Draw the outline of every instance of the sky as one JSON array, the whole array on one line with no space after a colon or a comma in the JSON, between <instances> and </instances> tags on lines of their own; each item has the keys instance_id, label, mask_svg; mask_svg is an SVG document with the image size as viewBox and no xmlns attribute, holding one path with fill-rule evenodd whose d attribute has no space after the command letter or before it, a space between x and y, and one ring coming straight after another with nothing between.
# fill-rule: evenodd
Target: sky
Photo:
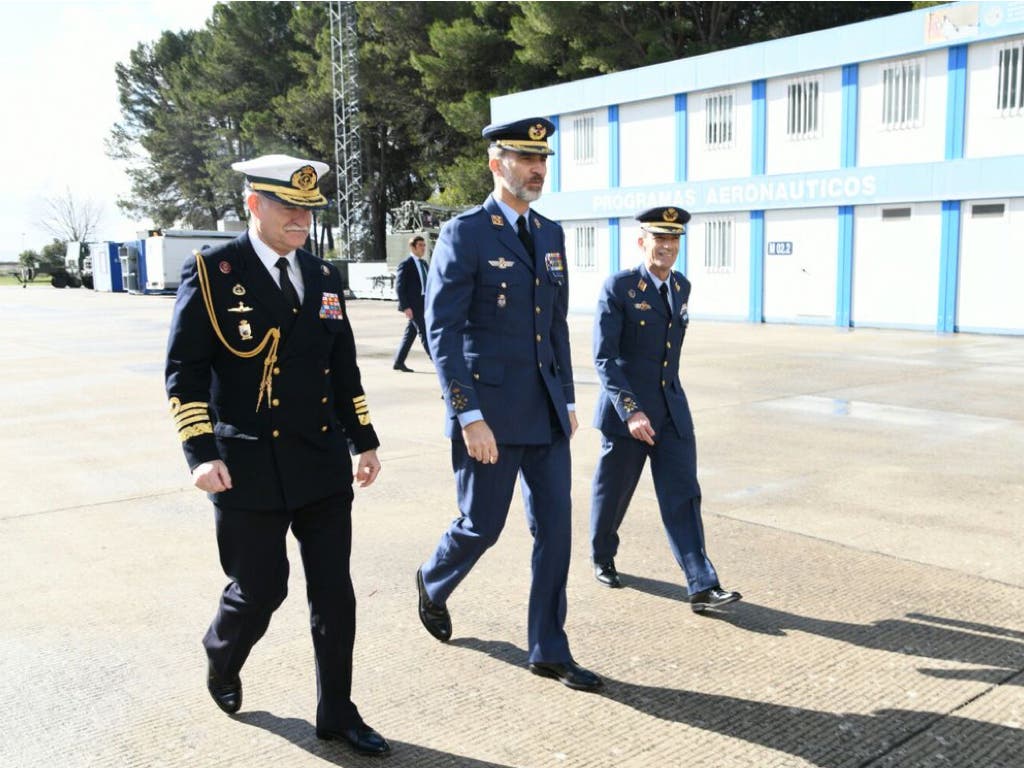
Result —
<instances>
[{"instance_id":1,"label":"sky","mask_svg":"<svg viewBox=\"0 0 1024 768\"><path fill-rule=\"evenodd\" d=\"M148 228L150 221L125 218L115 201L130 194L130 185L122 164L107 157L104 142L120 115L114 69L141 42L154 42L164 30L201 29L212 12L214 0L181 0L52 2L48 0L0 0L0 104L4 105L0 128L0 165L5 183L0 186L0 262L15 262L19 253L27 249L39 250L53 239L38 225L45 212L45 200L70 191L75 198L93 200L103 208L97 240L133 240L137 230Z\"/></svg>"}]
</instances>

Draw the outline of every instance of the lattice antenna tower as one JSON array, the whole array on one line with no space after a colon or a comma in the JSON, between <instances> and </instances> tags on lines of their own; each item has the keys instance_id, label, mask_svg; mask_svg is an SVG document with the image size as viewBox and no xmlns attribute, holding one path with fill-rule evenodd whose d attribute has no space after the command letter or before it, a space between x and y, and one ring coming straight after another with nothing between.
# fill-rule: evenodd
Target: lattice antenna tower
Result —
<instances>
[{"instance_id":1,"label":"lattice antenna tower","mask_svg":"<svg viewBox=\"0 0 1024 768\"><path fill-rule=\"evenodd\" d=\"M339 237L342 259L359 260L363 257L367 217L367 207L363 192L362 149L359 120L359 99L357 69L357 38L355 2L329 2L331 29L333 96L335 140L335 171L337 187L337 206L339 222Z\"/></svg>"}]
</instances>

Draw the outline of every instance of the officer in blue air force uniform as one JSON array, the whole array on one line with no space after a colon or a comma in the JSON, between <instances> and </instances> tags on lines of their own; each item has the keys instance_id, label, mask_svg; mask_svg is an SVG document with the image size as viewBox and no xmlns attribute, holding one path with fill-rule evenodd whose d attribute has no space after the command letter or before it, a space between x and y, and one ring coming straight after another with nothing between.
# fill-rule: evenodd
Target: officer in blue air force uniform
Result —
<instances>
[{"instance_id":1,"label":"officer in blue air force uniform","mask_svg":"<svg viewBox=\"0 0 1024 768\"><path fill-rule=\"evenodd\" d=\"M184 265L171 325L166 366L166 390L193 481L213 501L220 561L230 581L221 596L218 611L203 640L208 658L207 687L218 707L232 715L241 705L240 670L287 592L286 536L289 526L299 542L307 584L317 676L316 734L323 739L343 739L361 754L385 754L390 748L383 738L363 722L350 698L355 627L355 598L349 571L353 479L362 487L373 483L381 468L375 453L379 443L372 425L356 361L356 350L337 269L300 248L308 237L312 209L326 207L316 181L329 168L323 163L273 154L231 166L246 175L245 198L251 217L250 230L227 244L193 256ZM359 456L355 476L350 452Z\"/></svg>"},{"instance_id":2,"label":"officer in blue air force uniform","mask_svg":"<svg viewBox=\"0 0 1024 768\"><path fill-rule=\"evenodd\" d=\"M592 487L591 544L596 580L607 587L622 586L614 562L619 542L617 533L648 457L663 522L674 557L686 576L691 607L697 613L741 599L739 593L722 590L714 567L706 555L700 508L701 493L697 478L696 445L689 406L679 378L680 354L688 323L689 280L673 268L690 213L676 207L657 207L637 214L643 235L637 241L644 255L643 265L616 273L606 281L599 296L594 329L594 358L601 385L594 424L601 432L601 451Z\"/></svg>"},{"instance_id":3,"label":"officer in blue air force uniform","mask_svg":"<svg viewBox=\"0 0 1024 768\"><path fill-rule=\"evenodd\" d=\"M576 689L593 690L601 685L600 677L574 663L564 629L571 526L569 441L577 427L567 321L568 285L563 228L528 207L542 193L553 123L540 117L485 128L482 135L489 140L488 165L494 180L494 193L483 203L445 224L435 248L427 281L426 314L428 337L447 408L446 434L450 439L459 513L417 575L420 619L429 633L445 643L453 632L446 601L488 547L496 542L507 518L516 480L521 478L528 525L534 539L528 618L529 669Z\"/></svg>"}]
</instances>

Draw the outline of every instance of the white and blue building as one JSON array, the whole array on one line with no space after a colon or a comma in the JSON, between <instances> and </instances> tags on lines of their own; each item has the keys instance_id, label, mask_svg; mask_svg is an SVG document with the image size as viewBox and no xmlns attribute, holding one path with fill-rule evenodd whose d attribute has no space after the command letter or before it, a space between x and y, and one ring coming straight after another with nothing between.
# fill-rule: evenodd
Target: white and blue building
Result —
<instances>
[{"instance_id":1,"label":"white and blue building","mask_svg":"<svg viewBox=\"0 0 1024 768\"><path fill-rule=\"evenodd\" d=\"M492 99L492 119L497 123L543 113L558 125L545 193L537 208L565 225L573 311L593 311L599 286L608 275L638 263L636 211L655 205L678 205L693 213L677 264L694 285L689 307L692 318L1015 334L1024 334L1024 2L961 2Z\"/></svg>"}]
</instances>

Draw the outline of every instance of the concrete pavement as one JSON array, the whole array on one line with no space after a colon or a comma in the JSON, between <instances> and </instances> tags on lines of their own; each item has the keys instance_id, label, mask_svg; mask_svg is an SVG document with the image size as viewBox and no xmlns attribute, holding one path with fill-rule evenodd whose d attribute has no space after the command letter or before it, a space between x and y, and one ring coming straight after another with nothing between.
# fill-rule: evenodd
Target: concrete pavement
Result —
<instances>
[{"instance_id":1,"label":"concrete pavement","mask_svg":"<svg viewBox=\"0 0 1024 768\"><path fill-rule=\"evenodd\" d=\"M366 719L392 742L393 755L380 762L314 738L315 684L300 560L292 545L291 593L243 671L244 704L237 718L225 717L206 696L201 638L225 580L218 567L209 503L190 486L163 395L162 366L171 298L0 287L0 483L5 490L0 519L0 702L4 716L0 766L404 766L527 767L795 766L858 767L1021 766L1024 739L1024 338L692 322L686 343L683 378L697 424L708 548L726 586L743 591L746 599L711 616L692 615L661 527L650 477L643 478L623 528L618 564L627 588L613 592L595 584L587 561L587 513L599 437L589 424L598 387L590 360L590 317L571 316L581 428L573 442L574 558L570 572L568 630L576 658L607 680L603 694L577 693L525 671L525 629L530 543L518 497L502 538L450 600L455 638L445 646L429 637L416 619L414 573L456 511L437 381L420 348L412 350L410 375L390 370L404 320L390 302L359 301L350 305L372 417L382 441L383 474L375 486L356 492L353 573L359 605L355 698Z\"/></svg>"}]
</instances>

